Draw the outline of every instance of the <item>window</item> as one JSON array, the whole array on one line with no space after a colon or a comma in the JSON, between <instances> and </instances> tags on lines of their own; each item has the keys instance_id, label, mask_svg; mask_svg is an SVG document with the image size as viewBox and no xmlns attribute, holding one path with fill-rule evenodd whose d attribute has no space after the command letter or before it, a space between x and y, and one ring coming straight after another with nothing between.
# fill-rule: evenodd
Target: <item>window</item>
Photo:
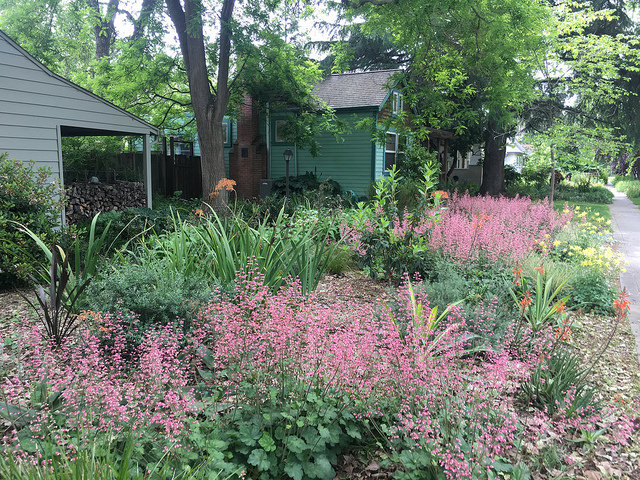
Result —
<instances>
[{"instance_id":1,"label":"window","mask_svg":"<svg viewBox=\"0 0 640 480\"><path fill-rule=\"evenodd\" d=\"M231 127L229 118L225 117L223 120L223 133L225 146L230 146L231 144Z\"/></svg>"},{"instance_id":2,"label":"window","mask_svg":"<svg viewBox=\"0 0 640 480\"><path fill-rule=\"evenodd\" d=\"M385 163L384 170L391 170L393 166L399 161L401 162L404 160L407 142L407 137L398 134L394 132L386 132L385 153Z\"/></svg>"},{"instance_id":3,"label":"window","mask_svg":"<svg viewBox=\"0 0 640 480\"><path fill-rule=\"evenodd\" d=\"M280 143L282 144L287 143L284 134L284 128L288 120L280 119L274 121L274 143Z\"/></svg>"},{"instance_id":4,"label":"window","mask_svg":"<svg viewBox=\"0 0 640 480\"><path fill-rule=\"evenodd\" d=\"M392 113L393 115L397 115L402 111L404 110L403 97L403 96L400 92L394 91L392 95Z\"/></svg>"},{"instance_id":5,"label":"window","mask_svg":"<svg viewBox=\"0 0 640 480\"><path fill-rule=\"evenodd\" d=\"M397 135L394 133L386 132L385 155L385 163L384 170L391 170L393 166L396 162L397 144Z\"/></svg>"},{"instance_id":6,"label":"window","mask_svg":"<svg viewBox=\"0 0 640 480\"><path fill-rule=\"evenodd\" d=\"M470 152L465 155L463 155L459 152L457 153L456 162L456 169L467 169L469 166L469 159L471 155L471 153Z\"/></svg>"}]
</instances>

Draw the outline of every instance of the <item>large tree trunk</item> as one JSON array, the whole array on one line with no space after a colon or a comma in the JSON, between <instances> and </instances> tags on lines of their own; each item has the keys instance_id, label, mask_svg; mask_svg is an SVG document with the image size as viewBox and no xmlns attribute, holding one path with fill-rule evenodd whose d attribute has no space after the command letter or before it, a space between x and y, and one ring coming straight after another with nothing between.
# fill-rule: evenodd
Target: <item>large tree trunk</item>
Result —
<instances>
[{"instance_id":1,"label":"large tree trunk","mask_svg":"<svg viewBox=\"0 0 640 480\"><path fill-rule=\"evenodd\" d=\"M548 200L550 205L553 206L555 191L555 184L556 170L555 166L554 147L552 143L550 146L551 172L550 177L550 194Z\"/></svg>"},{"instance_id":2,"label":"large tree trunk","mask_svg":"<svg viewBox=\"0 0 640 480\"><path fill-rule=\"evenodd\" d=\"M480 194L499 195L504 191L504 165L506 150L506 143L507 133L493 120L489 120L487 126L485 133L485 154L483 164L483 178L480 190Z\"/></svg>"},{"instance_id":3,"label":"large tree trunk","mask_svg":"<svg viewBox=\"0 0 640 480\"><path fill-rule=\"evenodd\" d=\"M102 16L98 0L89 0L89 6L94 12L96 23L94 27L94 33L96 45L96 58L99 60L104 57L109 57L111 53L111 47L115 37L115 19L119 6L119 0L109 0L104 17Z\"/></svg>"},{"instance_id":4,"label":"large tree trunk","mask_svg":"<svg viewBox=\"0 0 640 480\"><path fill-rule=\"evenodd\" d=\"M216 95L211 92L206 61L202 21L202 8L200 0L184 0L184 11L179 0L166 0L168 11L177 32L188 77L191 100L195 116L201 152L203 202L210 204L216 211L226 206L226 192L221 192L214 197L210 197L219 182L225 175L224 155L223 120L229 100L229 82L230 30L229 23L232 17L235 0L224 0L221 12L221 20L219 44L219 54Z\"/></svg>"}]
</instances>

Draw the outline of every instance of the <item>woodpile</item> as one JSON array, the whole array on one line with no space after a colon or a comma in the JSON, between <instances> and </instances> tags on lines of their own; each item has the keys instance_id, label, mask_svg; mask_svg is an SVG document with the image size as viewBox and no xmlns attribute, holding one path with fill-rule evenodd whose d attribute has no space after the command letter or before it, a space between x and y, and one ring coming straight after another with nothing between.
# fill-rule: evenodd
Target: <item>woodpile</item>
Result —
<instances>
[{"instance_id":1,"label":"woodpile","mask_svg":"<svg viewBox=\"0 0 640 480\"><path fill-rule=\"evenodd\" d=\"M114 184L79 182L73 183L67 186L66 222L72 224L93 216L97 213L118 210L123 210L130 207L146 207L146 197L144 184L139 182L131 182L119 181Z\"/></svg>"}]
</instances>

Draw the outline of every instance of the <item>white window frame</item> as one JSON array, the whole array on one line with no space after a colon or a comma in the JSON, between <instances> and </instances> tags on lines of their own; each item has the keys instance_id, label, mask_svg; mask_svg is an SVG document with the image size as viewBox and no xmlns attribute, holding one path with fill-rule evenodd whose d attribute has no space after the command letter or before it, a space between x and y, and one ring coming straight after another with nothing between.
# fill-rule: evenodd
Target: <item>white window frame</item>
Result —
<instances>
[{"instance_id":1,"label":"white window frame","mask_svg":"<svg viewBox=\"0 0 640 480\"><path fill-rule=\"evenodd\" d=\"M397 162L399 154L406 154L406 148L408 145L408 136L405 136L405 140L404 149L400 151L400 147L403 146L400 142L400 138L404 136L394 131L385 131L385 140L383 166L383 171L388 172L391 166L387 167L387 154L393 154L393 164L394 166ZM388 149L387 135L392 135L394 138L394 149L392 150Z\"/></svg>"},{"instance_id":2,"label":"white window frame","mask_svg":"<svg viewBox=\"0 0 640 480\"><path fill-rule=\"evenodd\" d=\"M404 110L404 102L402 93L398 91L393 91L392 96L392 113L393 115L397 115L402 111Z\"/></svg>"},{"instance_id":3,"label":"white window frame","mask_svg":"<svg viewBox=\"0 0 640 480\"><path fill-rule=\"evenodd\" d=\"M274 134L274 143L281 144L287 144L286 140L281 133L281 129L286 125L287 119L275 119L273 124Z\"/></svg>"},{"instance_id":4,"label":"white window frame","mask_svg":"<svg viewBox=\"0 0 640 480\"><path fill-rule=\"evenodd\" d=\"M387 131L385 134L384 162L383 167L383 171L389 171L391 166L391 165L387 166L387 154L393 154L393 165L395 165L397 159L398 145L398 136L397 132ZM394 149L390 150L388 147L389 145L388 136L394 136Z\"/></svg>"},{"instance_id":5,"label":"white window frame","mask_svg":"<svg viewBox=\"0 0 640 480\"><path fill-rule=\"evenodd\" d=\"M469 167L469 161L471 154L470 152L463 156L458 152L456 157L456 169L468 169Z\"/></svg>"}]
</instances>

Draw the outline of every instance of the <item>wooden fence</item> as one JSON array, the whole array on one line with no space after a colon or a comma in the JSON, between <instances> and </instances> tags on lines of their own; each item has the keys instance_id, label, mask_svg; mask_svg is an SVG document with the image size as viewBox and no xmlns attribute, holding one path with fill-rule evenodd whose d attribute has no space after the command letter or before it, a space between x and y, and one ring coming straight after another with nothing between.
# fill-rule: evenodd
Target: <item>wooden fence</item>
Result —
<instances>
[{"instance_id":1,"label":"wooden fence","mask_svg":"<svg viewBox=\"0 0 640 480\"><path fill-rule=\"evenodd\" d=\"M162 152L152 152L151 158L152 180L153 193L166 196L170 196L177 192L181 192L180 197L185 198L200 198L202 193L201 184L201 160L199 156L182 155L176 154L172 155L166 155ZM125 168L136 171L140 181L143 177L143 156L141 152L120 154L117 159L117 168Z\"/></svg>"}]
</instances>

